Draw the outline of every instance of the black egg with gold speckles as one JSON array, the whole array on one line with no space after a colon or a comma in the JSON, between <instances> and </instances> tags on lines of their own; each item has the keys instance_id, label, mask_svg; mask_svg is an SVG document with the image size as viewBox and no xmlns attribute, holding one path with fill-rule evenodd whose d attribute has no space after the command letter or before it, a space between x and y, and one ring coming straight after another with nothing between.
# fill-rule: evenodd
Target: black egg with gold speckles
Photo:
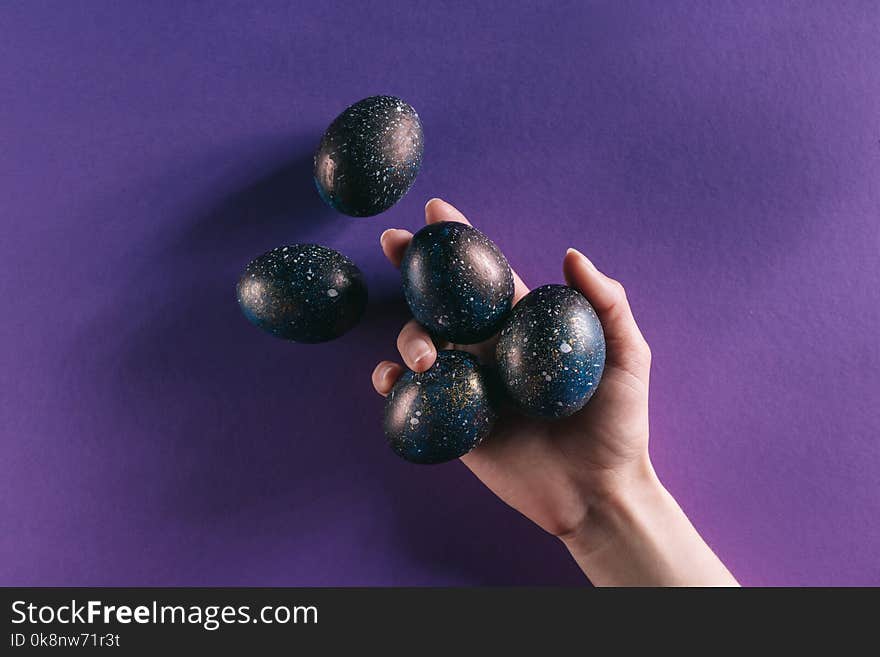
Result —
<instances>
[{"instance_id":1,"label":"black egg with gold speckles","mask_svg":"<svg viewBox=\"0 0 880 657\"><path fill-rule=\"evenodd\" d=\"M423 152L423 132L418 114L408 103L394 96L374 96L362 100L349 107L334 120L325 132L314 156L314 178L318 191L326 203L338 211L351 216L362 217L376 215L390 208L406 194L420 170Z\"/></svg>"},{"instance_id":2,"label":"black egg with gold speckles","mask_svg":"<svg viewBox=\"0 0 880 657\"><path fill-rule=\"evenodd\" d=\"M460 222L441 222L425 226L414 235L401 263L401 270L404 294L414 317L434 335L453 343L470 344L483 341L496 334L511 308L514 291L513 276L507 260L495 244L479 230Z\"/></svg>"},{"instance_id":3,"label":"black egg with gold speckles","mask_svg":"<svg viewBox=\"0 0 880 657\"><path fill-rule=\"evenodd\" d=\"M324 342L338 337L356 325L366 308L368 294L362 273L352 261L335 250L315 244L299 244L276 248L258 257L248 264L237 285L237 298L244 315L255 325L280 338L306 343Z\"/></svg>"},{"instance_id":4,"label":"black egg with gold speckles","mask_svg":"<svg viewBox=\"0 0 880 657\"><path fill-rule=\"evenodd\" d=\"M490 433L496 417L492 405L484 373L476 358L465 351L439 351L435 364L425 373L406 372L398 380L387 397L384 415L384 430L391 447L399 456L414 463L425 464L442 463L462 456L479 444Z\"/></svg>"},{"instance_id":5,"label":"black egg with gold speckles","mask_svg":"<svg viewBox=\"0 0 880 657\"><path fill-rule=\"evenodd\" d=\"M578 291L564 285L545 285L532 291L516 305L501 332L496 347L496 356L500 377L510 398L527 414L540 417L555 418L569 416L582 408L594 393L603 374L606 348L602 326L592 306Z\"/></svg>"}]
</instances>

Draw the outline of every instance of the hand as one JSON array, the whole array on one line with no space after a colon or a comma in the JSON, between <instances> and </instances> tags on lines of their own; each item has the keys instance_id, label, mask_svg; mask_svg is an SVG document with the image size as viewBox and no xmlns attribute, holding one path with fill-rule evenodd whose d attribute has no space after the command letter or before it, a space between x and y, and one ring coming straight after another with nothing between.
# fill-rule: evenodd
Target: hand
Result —
<instances>
[{"instance_id":1,"label":"hand","mask_svg":"<svg viewBox=\"0 0 880 657\"><path fill-rule=\"evenodd\" d=\"M689 586L736 586L736 580L704 541L655 474L648 453L648 388L651 353L631 313L623 286L599 272L585 256L570 248L561 263L565 280L591 302L603 326L606 342L606 363L602 379L592 398L580 412L562 420L543 420L527 417L510 408L504 409L490 436L460 460L496 495L550 533L560 537L577 563L595 585ZM425 371L433 365L437 352L429 334L413 319L402 328L396 344L404 361L413 371ZM381 234L382 251L398 267L413 235L404 230L390 229ZM383 360L371 376L377 392L386 396L404 370L399 364ZM442 200L433 199L425 206L427 224L443 221L469 222L457 209ZM446 345L442 347L468 350L486 363L493 361L495 338L477 345ZM515 303L529 292L520 278L514 273Z\"/></svg>"},{"instance_id":2,"label":"hand","mask_svg":"<svg viewBox=\"0 0 880 657\"><path fill-rule=\"evenodd\" d=\"M563 258L562 269L568 284L582 293L595 308L603 327L607 345L607 357L603 377L595 394L581 412L562 420L542 420L528 417L510 408L503 409L493 432L480 446L461 458L477 477L499 497L547 531L564 539L577 535L585 524L592 506L637 481L653 475L648 456L648 384L651 353L633 317L622 285L599 272L586 257L571 248ZM415 372L425 371L433 365L437 351L429 334L413 319L401 329L396 345L406 365ZM389 229L380 237L384 254L397 267L413 235L405 230ZM404 370L399 364L384 360L376 366L372 378L376 391L386 396ZM433 199L425 206L426 222L456 221L470 223L456 208L440 199ZM477 345L443 345L473 353L485 363L493 362L495 338ZM514 271L515 291L514 304L529 292Z\"/></svg>"}]
</instances>

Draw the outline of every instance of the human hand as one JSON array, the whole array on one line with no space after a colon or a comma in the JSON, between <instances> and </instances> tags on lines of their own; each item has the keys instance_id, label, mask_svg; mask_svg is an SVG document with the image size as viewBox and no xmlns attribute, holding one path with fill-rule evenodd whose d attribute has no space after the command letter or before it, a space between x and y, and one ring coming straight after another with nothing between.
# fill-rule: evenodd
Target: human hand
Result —
<instances>
[{"instance_id":1,"label":"human hand","mask_svg":"<svg viewBox=\"0 0 880 657\"><path fill-rule=\"evenodd\" d=\"M598 271L586 257L571 248L563 258L562 267L567 284L581 292L595 308L605 333L607 355L603 377L593 397L581 411L565 419L549 420L528 417L511 407L502 408L492 433L482 444L461 458L479 479L500 498L552 534L565 539L580 534L593 508L626 488L654 476L648 456L648 384L651 353L632 315L623 286ZM413 319L402 328L396 344L406 366L420 373L433 365L437 350L429 334ZM394 266L399 266L412 235L406 230L390 229L381 234L382 250ZM404 370L402 365L385 360L376 366L372 378L376 391L386 396ZM433 199L425 206L426 222L456 221L470 223L456 208L440 199ZM473 353L485 364L493 363L495 338L475 345L439 345ZM514 271L514 305L530 291Z\"/></svg>"}]
</instances>

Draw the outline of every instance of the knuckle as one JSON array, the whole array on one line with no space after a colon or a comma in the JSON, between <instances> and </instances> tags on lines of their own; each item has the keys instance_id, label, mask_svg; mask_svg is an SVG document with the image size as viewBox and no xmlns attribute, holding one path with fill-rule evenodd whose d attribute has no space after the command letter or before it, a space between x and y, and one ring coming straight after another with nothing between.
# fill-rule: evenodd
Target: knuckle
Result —
<instances>
[{"instance_id":1,"label":"knuckle","mask_svg":"<svg viewBox=\"0 0 880 657\"><path fill-rule=\"evenodd\" d=\"M373 376L371 381L375 391L379 394L385 394L386 390L382 380L380 376L374 372Z\"/></svg>"},{"instance_id":2,"label":"knuckle","mask_svg":"<svg viewBox=\"0 0 880 657\"><path fill-rule=\"evenodd\" d=\"M649 345L645 339L637 333L633 337L629 351L634 362L649 367L651 363L652 353Z\"/></svg>"},{"instance_id":3,"label":"knuckle","mask_svg":"<svg viewBox=\"0 0 880 657\"><path fill-rule=\"evenodd\" d=\"M626 290L623 284L619 281L615 279L609 279L611 285L614 291L615 296L621 301L626 300L627 295Z\"/></svg>"},{"instance_id":4,"label":"knuckle","mask_svg":"<svg viewBox=\"0 0 880 657\"><path fill-rule=\"evenodd\" d=\"M411 320L405 324L400 331L397 338L397 346L400 347L406 343L410 338L415 327L414 324L414 320Z\"/></svg>"}]
</instances>

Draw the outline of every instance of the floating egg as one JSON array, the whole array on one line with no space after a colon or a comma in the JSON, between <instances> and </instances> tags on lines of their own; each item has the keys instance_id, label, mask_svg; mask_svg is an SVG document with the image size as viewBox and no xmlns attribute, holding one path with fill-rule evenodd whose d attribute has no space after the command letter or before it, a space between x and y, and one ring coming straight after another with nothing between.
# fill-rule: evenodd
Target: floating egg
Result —
<instances>
[{"instance_id":1,"label":"floating egg","mask_svg":"<svg viewBox=\"0 0 880 657\"><path fill-rule=\"evenodd\" d=\"M479 444L491 431L495 418L484 374L476 358L468 353L460 351L440 351L433 366L423 374L408 371L400 377L387 397L384 415L384 430L391 447L399 456L414 463L429 464L445 462L462 456Z\"/></svg>"},{"instance_id":2,"label":"floating egg","mask_svg":"<svg viewBox=\"0 0 880 657\"><path fill-rule=\"evenodd\" d=\"M367 289L361 272L351 260L334 250L316 244L299 244L276 248L258 257L248 264L237 285L237 298L244 315L255 325L278 337L298 342L313 343L328 341L338 337L353 327L361 318L367 303Z\"/></svg>"},{"instance_id":3,"label":"floating egg","mask_svg":"<svg viewBox=\"0 0 880 657\"><path fill-rule=\"evenodd\" d=\"M362 100L349 107L334 120L324 134L314 156L314 178L318 191L326 203L338 211L351 216L371 216L385 211L396 203L406 194L419 172L423 153L423 133L418 114L408 103L394 96L374 96Z\"/></svg>"},{"instance_id":4,"label":"floating egg","mask_svg":"<svg viewBox=\"0 0 880 657\"><path fill-rule=\"evenodd\" d=\"M507 260L495 244L477 229L459 222L442 222L428 225L415 234L403 257L401 268L404 294L413 316L434 335L453 343L469 344L483 341L496 334L511 308L514 290L513 276Z\"/></svg>"},{"instance_id":5,"label":"floating egg","mask_svg":"<svg viewBox=\"0 0 880 657\"><path fill-rule=\"evenodd\" d=\"M552 418L565 417L578 411L587 403L599 384L604 368L606 348L602 326L592 306L578 291L564 285L545 285L532 291L514 307L500 334L496 347L496 356L500 378L510 398L526 413L535 416Z\"/></svg>"}]
</instances>

